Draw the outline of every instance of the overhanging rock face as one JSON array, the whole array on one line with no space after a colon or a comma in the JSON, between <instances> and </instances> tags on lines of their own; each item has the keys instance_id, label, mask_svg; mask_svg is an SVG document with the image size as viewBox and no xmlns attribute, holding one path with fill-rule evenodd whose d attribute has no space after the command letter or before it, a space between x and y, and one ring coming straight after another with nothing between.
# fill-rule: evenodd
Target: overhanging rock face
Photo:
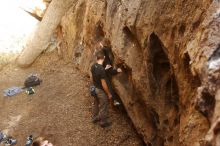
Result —
<instances>
[{"instance_id":1,"label":"overhanging rock face","mask_svg":"<svg viewBox=\"0 0 220 146\"><path fill-rule=\"evenodd\" d=\"M120 1L110 0L106 1L90 0L78 0L62 19L61 23L62 31L62 42L60 52L64 59L69 60L78 65L81 70L88 72L92 63L96 44L103 38L107 38L111 42L112 50L115 56L115 64L119 65L123 68L123 72L115 77L113 81L114 86L138 132L142 135L145 142L148 146L159 146L163 145L168 146L184 145L189 146L210 145L217 145L219 126L219 88L219 38L219 2L179 0L175 1L166 0L160 1L145 0L125 1Z\"/></svg>"}]
</instances>

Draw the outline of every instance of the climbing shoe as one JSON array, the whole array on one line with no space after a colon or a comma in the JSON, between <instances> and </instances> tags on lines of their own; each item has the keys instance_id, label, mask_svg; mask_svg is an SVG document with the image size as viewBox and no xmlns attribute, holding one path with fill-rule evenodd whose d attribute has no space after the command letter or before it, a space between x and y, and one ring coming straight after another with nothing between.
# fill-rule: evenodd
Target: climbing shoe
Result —
<instances>
[{"instance_id":1,"label":"climbing shoe","mask_svg":"<svg viewBox=\"0 0 220 146\"><path fill-rule=\"evenodd\" d=\"M114 106L119 106L120 104L121 103L116 100L114 100L114 104L113 102Z\"/></svg>"}]
</instances>

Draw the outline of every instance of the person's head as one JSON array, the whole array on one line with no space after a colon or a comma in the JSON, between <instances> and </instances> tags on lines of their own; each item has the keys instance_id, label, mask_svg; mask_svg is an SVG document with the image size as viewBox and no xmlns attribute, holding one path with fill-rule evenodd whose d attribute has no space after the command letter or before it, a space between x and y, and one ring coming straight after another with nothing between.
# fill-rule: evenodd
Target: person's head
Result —
<instances>
[{"instance_id":1,"label":"person's head","mask_svg":"<svg viewBox=\"0 0 220 146\"><path fill-rule=\"evenodd\" d=\"M35 139L32 145L33 146L53 146L53 144L48 142L48 140L46 140L46 139L42 137L38 137L37 139L36 137L36 141Z\"/></svg>"},{"instance_id":2,"label":"person's head","mask_svg":"<svg viewBox=\"0 0 220 146\"><path fill-rule=\"evenodd\" d=\"M96 54L96 58L97 62L103 63L104 59L105 59L105 55L104 55L103 51L98 51Z\"/></svg>"}]
</instances>

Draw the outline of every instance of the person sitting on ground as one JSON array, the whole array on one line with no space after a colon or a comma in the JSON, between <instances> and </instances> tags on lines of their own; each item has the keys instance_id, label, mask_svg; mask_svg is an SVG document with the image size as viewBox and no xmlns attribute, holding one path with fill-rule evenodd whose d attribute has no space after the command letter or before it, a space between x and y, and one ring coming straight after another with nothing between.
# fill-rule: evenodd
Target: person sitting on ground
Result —
<instances>
[{"instance_id":1,"label":"person sitting on ground","mask_svg":"<svg viewBox=\"0 0 220 146\"><path fill-rule=\"evenodd\" d=\"M108 47L110 43L106 43L106 40L102 41L104 42L100 42L100 47L103 49L101 49L103 52L105 56L105 59L103 63L103 66L105 69L107 77L107 80L106 81L109 88L110 92L112 95L113 102L115 106L120 105L120 102L117 101L117 96L113 88L111 81L112 80L112 76L122 72L121 68L114 68L113 65L113 55L110 47Z\"/></svg>"},{"instance_id":2,"label":"person sitting on ground","mask_svg":"<svg viewBox=\"0 0 220 146\"><path fill-rule=\"evenodd\" d=\"M38 137L37 139L36 137L36 141L35 139L32 145L33 146L53 146L53 144L48 142L48 140L46 140L46 139L42 137Z\"/></svg>"},{"instance_id":3,"label":"person sitting on ground","mask_svg":"<svg viewBox=\"0 0 220 146\"><path fill-rule=\"evenodd\" d=\"M107 127L111 125L108 121L109 105L108 98L110 99L112 98L112 96L107 85L106 80L107 78L105 70L103 66L102 67L104 60L105 57L102 51L98 51L96 54L96 63L92 65L91 70L92 75L93 83L96 88L96 96L94 96L93 112L92 121L94 123L96 123L100 121L100 126L104 128L105 127ZM108 97L106 96L108 95Z\"/></svg>"}]
</instances>

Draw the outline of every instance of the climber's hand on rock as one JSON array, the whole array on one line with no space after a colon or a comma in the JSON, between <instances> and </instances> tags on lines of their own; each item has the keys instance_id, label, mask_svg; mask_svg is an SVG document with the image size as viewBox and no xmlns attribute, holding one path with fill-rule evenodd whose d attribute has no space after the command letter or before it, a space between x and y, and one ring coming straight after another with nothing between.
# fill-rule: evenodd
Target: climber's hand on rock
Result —
<instances>
[{"instance_id":1,"label":"climber's hand on rock","mask_svg":"<svg viewBox=\"0 0 220 146\"><path fill-rule=\"evenodd\" d=\"M105 70L106 70L112 67L111 65L107 64L105 68Z\"/></svg>"},{"instance_id":2,"label":"climber's hand on rock","mask_svg":"<svg viewBox=\"0 0 220 146\"><path fill-rule=\"evenodd\" d=\"M117 68L117 72L120 73L122 72L122 69L121 68Z\"/></svg>"}]
</instances>

